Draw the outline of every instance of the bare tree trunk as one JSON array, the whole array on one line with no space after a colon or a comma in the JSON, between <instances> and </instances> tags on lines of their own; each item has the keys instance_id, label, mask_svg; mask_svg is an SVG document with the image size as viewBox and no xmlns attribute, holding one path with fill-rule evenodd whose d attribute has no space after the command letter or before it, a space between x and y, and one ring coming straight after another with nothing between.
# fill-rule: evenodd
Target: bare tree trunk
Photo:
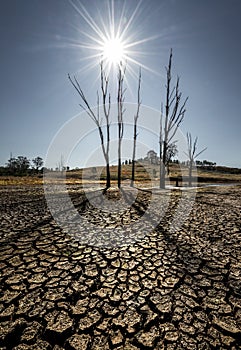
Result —
<instances>
[{"instance_id":1,"label":"bare tree trunk","mask_svg":"<svg viewBox=\"0 0 241 350\"><path fill-rule=\"evenodd\" d=\"M121 186L121 138L119 138L118 143L118 188L122 187Z\"/></svg>"},{"instance_id":2,"label":"bare tree trunk","mask_svg":"<svg viewBox=\"0 0 241 350\"><path fill-rule=\"evenodd\" d=\"M161 164L160 169L161 167L160 174L160 187L161 189L165 189L165 167L163 163L163 161L161 161Z\"/></svg>"},{"instance_id":3,"label":"bare tree trunk","mask_svg":"<svg viewBox=\"0 0 241 350\"><path fill-rule=\"evenodd\" d=\"M196 158L207 149L205 148L198 153L197 152L197 144L198 138L196 137L193 143L192 138L191 132L190 134L188 131L187 136L187 153L185 152L189 159L189 181L188 179L189 187L193 186L192 185L192 172L194 163Z\"/></svg>"},{"instance_id":4,"label":"bare tree trunk","mask_svg":"<svg viewBox=\"0 0 241 350\"><path fill-rule=\"evenodd\" d=\"M106 116L107 126L106 124L107 130L107 144L105 150L104 148L104 152L106 163L106 189L110 188L111 186L110 166L109 163L109 155L110 137L110 126L109 115L109 111L108 113L106 112L105 101L104 102L104 111Z\"/></svg>"},{"instance_id":5,"label":"bare tree trunk","mask_svg":"<svg viewBox=\"0 0 241 350\"><path fill-rule=\"evenodd\" d=\"M132 164L132 171L131 182L130 186L132 187L134 186L135 174L135 163L136 147L137 131L137 126L135 123L134 128L133 143L133 147Z\"/></svg>"},{"instance_id":6,"label":"bare tree trunk","mask_svg":"<svg viewBox=\"0 0 241 350\"><path fill-rule=\"evenodd\" d=\"M193 186L192 185L192 169L193 165L192 162L190 162L189 167L189 187Z\"/></svg>"},{"instance_id":7,"label":"bare tree trunk","mask_svg":"<svg viewBox=\"0 0 241 350\"><path fill-rule=\"evenodd\" d=\"M169 64L167 69L167 76L166 95L166 104L165 108L166 112L165 115L164 132L163 149L162 158L162 162L160 176L160 188L165 189L165 174L166 156L167 152L168 132L168 122L170 103L170 92L171 74L172 56L172 52L171 50L169 60Z\"/></svg>"},{"instance_id":8,"label":"bare tree trunk","mask_svg":"<svg viewBox=\"0 0 241 350\"><path fill-rule=\"evenodd\" d=\"M166 156L166 143L164 140L163 145L163 154L160 166L160 187L161 189L165 189L165 174L166 176L165 166L166 160L165 162Z\"/></svg>"},{"instance_id":9,"label":"bare tree trunk","mask_svg":"<svg viewBox=\"0 0 241 350\"><path fill-rule=\"evenodd\" d=\"M135 165L136 149L137 131L137 121L139 117L140 104L141 104L140 98L140 94L141 76L141 70L140 68L139 75L138 92L137 110L137 112L134 118L134 126L133 143L133 147L132 164L132 171L131 182L130 186L132 187L134 186L135 176Z\"/></svg>"},{"instance_id":10,"label":"bare tree trunk","mask_svg":"<svg viewBox=\"0 0 241 350\"><path fill-rule=\"evenodd\" d=\"M101 89L102 93L103 109L106 122L106 146L103 133L103 128L100 116L99 109L99 95L97 90L97 105L98 109L96 114L91 107L76 77L73 79L68 75L69 80L74 87L78 93L83 103L84 104L79 106L84 109L88 115L96 125L98 129L101 142L102 151L106 164L106 188L108 189L111 185L109 158L110 133L110 121L109 117L110 115L111 99L110 94L108 91L109 78L105 75L103 67L103 61L100 65L101 71Z\"/></svg>"},{"instance_id":11,"label":"bare tree trunk","mask_svg":"<svg viewBox=\"0 0 241 350\"><path fill-rule=\"evenodd\" d=\"M160 158L160 166L159 173L160 177L159 182L159 188L163 188L163 183L161 173L162 175L162 161Z\"/></svg>"},{"instance_id":12,"label":"bare tree trunk","mask_svg":"<svg viewBox=\"0 0 241 350\"><path fill-rule=\"evenodd\" d=\"M164 122L161 117L160 140L160 188L165 189L165 167L168 166L169 158L168 160L167 154L168 148L180 125L183 120L185 112L186 112L185 107L187 100L187 98L180 107L180 103L182 95L179 91L179 78L177 77L176 85L171 89L171 82L172 78L171 74L172 66L172 49L170 53L168 67L166 67L167 84L166 85L166 100Z\"/></svg>"},{"instance_id":13,"label":"bare tree trunk","mask_svg":"<svg viewBox=\"0 0 241 350\"><path fill-rule=\"evenodd\" d=\"M121 186L121 151L122 141L124 129L123 117L124 111L123 109L124 99L125 90L123 90L123 84L125 72L125 67L124 69L121 62L119 66L118 81L118 94L117 98L118 108L118 188L122 187Z\"/></svg>"},{"instance_id":14,"label":"bare tree trunk","mask_svg":"<svg viewBox=\"0 0 241 350\"><path fill-rule=\"evenodd\" d=\"M110 188L111 186L111 182L110 169L109 160L110 140L110 111L111 101L110 92L108 96L108 90L109 78L106 77L104 73L103 66L103 62L101 62L101 86L102 94L103 108L106 121L106 129L107 127L106 134L107 143L104 152L106 160L106 189ZM108 97L108 105L106 100Z\"/></svg>"},{"instance_id":15,"label":"bare tree trunk","mask_svg":"<svg viewBox=\"0 0 241 350\"><path fill-rule=\"evenodd\" d=\"M111 186L110 168L109 161L109 153L108 153L104 150L103 152L104 154L106 165L106 189L110 188ZM102 149L103 150L103 146Z\"/></svg>"},{"instance_id":16,"label":"bare tree trunk","mask_svg":"<svg viewBox=\"0 0 241 350\"><path fill-rule=\"evenodd\" d=\"M165 184L163 181L163 175L162 177L163 169L163 125L162 127L163 119L163 104L161 104L161 109L160 122L160 126L159 143L159 149L160 167L159 172L160 178L160 182L159 184L160 188L164 188L162 187L166 185Z\"/></svg>"},{"instance_id":17,"label":"bare tree trunk","mask_svg":"<svg viewBox=\"0 0 241 350\"><path fill-rule=\"evenodd\" d=\"M106 164L106 189L107 189L111 187L111 180L110 173L110 169L109 160Z\"/></svg>"}]
</instances>

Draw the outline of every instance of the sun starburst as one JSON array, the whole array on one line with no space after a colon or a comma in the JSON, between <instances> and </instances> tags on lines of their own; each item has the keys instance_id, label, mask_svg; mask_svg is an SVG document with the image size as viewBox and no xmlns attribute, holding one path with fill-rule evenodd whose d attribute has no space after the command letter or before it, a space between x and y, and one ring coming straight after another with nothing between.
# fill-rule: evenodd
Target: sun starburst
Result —
<instances>
[{"instance_id":1,"label":"sun starburst","mask_svg":"<svg viewBox=\"0 0 241 350\"><path fill-rule=\"evenodd\" d=\"M99 12L98 15L98 22L95 17L94 19L85 7L80 1L70 0L70 2L74 8L85 22L86 23L89 31L79 30L85 38L85 42L81 41L77 46L89 52L85 58L88 62L84 69L96 66L102 60L108 71L115 68L122 63L126 64L128 61L128 69L134 76L134 70L131 66L135 65L141 67L153 72L152 70L141 62L140 58L143 54L143 52L137 48L142 44L157 39L160 35L155 35L150 37L139 39L134 27L134 23L140 12L140 7L141 1L139 1L137 5L131 13L128 12L125 1L121 10L115 11L114 1L108 1L108 10L104 16Z\"/></svg>"},{"instance_id":2,"label":"sun starburst","mask_svg":"<svg viewBox=\"0 0 241 350\"><path fill-rule=\"evenodd\" d=\"M105 41L103 47L103 59L106 60L111 64L119 64L124 60L125 56L125 51L124 46L120 39L121 38L115 37L113 38Z\"/></svg>"}]
</instances>

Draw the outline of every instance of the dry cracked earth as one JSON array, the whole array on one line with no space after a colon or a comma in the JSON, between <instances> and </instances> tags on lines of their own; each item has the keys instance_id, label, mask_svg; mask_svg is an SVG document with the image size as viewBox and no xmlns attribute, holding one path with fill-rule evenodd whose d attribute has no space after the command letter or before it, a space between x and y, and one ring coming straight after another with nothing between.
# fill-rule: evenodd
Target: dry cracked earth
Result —
<instances>
[{"instance_id":1,"label":"dry cracked earth","mask_svg":"<svg viewBox=\"0 0 241 350\"><path fill-rule=\"evenodd\" d=\"M47 207L41 187L2 187L0 191L1 228L0 245L0 349L81 349L124 349L128 350L149 349L241 349L241 217L240 186L228 187L212 187L198 190L195 199L191 191L150 192L141 190L133 201L131 193L127 194L132 201L128 209L118 212L101 210L101 206L95 207L80 189L69 189L71 200L83 220L79 226L73 222L75 234L66 233L52 216ZM61 193L52 196L61 217L68 216L68 210L63 206ZM152 229L147 225L164 210L165 211L156 227ZM156 204L146 219L141 219L153 200ZM192 200L190 216L185 220L185 207ZM183 209L177 218L176 211L182 198ZM97 190L90 195L102 204ZM118 201L114 194L108 197L110 204ZM121 227L126 229L118 236ZM178 219L184 225L178 226ZM138 235L139 229L143 234Z\"/></svg>"}]
</instances>

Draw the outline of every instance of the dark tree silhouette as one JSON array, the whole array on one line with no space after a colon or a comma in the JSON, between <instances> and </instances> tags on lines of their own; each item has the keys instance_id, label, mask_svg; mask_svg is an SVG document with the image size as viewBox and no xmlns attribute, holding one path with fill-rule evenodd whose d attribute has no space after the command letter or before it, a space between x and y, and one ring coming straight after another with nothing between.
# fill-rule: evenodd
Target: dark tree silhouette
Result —
<instances>
[{"instance_id":1,"label":"dark tree silhouette","mask_svg":"<svg viewBox=\"0 0 241 350\"><path fill-rule=\"evenodd\" d=\"M32 160L33 163L35 167L36 172L38 173L40 168L43 166L43 160L42 158L38 156L39 157L37 157L33 159Z\"/></svg>"},{"instance_id":2,"label":"dark tree silhouette","mask_svg":"<svg viewBox=\"0 0 241 350\"><path fill-rule=\"evenodd\" d=\"M160 149L160 188L165 188L165 168L168 163L168 147L171 143L179 127L183 120L186 111L185 106L188 98L185 99L183 104L181 104L182 94L179 90L179 77L178 77L175 85L172 89L171 85L172 79L171 73L172 67L172 49L171 49L169 58L169 62L168 67L166 67L167 82L166 87L166 96L165 115L163 115L163 104L161 109L160 126L160 135L159 139Z\"/></svg>"},{"instance_id":3,"label":"dark tree silhouette","mask_svg":"<svg viewBox=\"0 0 241 350\"><path fill-rule=\"evenodd\" d=\"M30 161L27 157L23 156L19 156L16 158L11 157L8 161L7 166L8 170L9 168L9 173L13 175L21 175L19 176L26 175L28 172L28 170L30 166Z\"/></svg>"},{"instance_id":4,"label":"dark tree silhouette","mask_svg":"<svg viewBox=\"0 0 241 350\"><path fill-rule=\"evenodd\" d=\"M6 166L8 173L12 175L17 172L17 159L12 156L12 152L11 151L10 157L11 158L7 161Z\"/></svg>"},{"instance_id":5,"label":"dark tree silhouette","mask_svg":"<svg viewBox=\"0 0 241 350\"><path fill-rule=\"evenodd\" d=\"M123 85L125 73L125 67L123 67L122 63L119 64L118 75L118 93L117 97L118 115L118 188L122 187L121 186L121 165L122 167L121 160L121 151L122 141L124 130L124 124L123 117L125 110L123 109L124 101L125 89L123 89Z\"/></svg>"},{"instance_id":6,"label":"dark tree silhouette","mask_svg":"<svg viewBox=\"0 0 241 350\"><path fill-rule=\"evenodd\" d=\"M138 89L137 100L137 109L136 113L134 117L134 127L133 142L133 146L132 165L132 170L131 183L131 187L133 187L135 178L135 166L136 148L136 142L138 134L137 131L137 122L139 117L140 105L141 105L140 96L141 77L141 70L140 68L139 73Z\"/></svg>"},{"instance_id":7,"label":"dark tree silhouette","mask_svg":"<svg viewBox=\"0 0 241 350\"><path fill-rule=\"evenodd\" d=\"M170 143L167 148L167 171L169 176L170 168L169 170L169 165L171 161L171 159L177 155L178 153L178 149L176 143L176 141L175 141L171 143Z\"/></svg>"},{"instance_id":8,"label":"dark tree silhouette","mask_svg":"<svg viewBox=\"0 0 241 350\"><path fill-rule=\"evenodd\" d=\"M74 87L78 93L84 105L80 104L80 107L86 111L89 116L97 126L101 142L102 150L106 164L106 189L108 189L111 185L110 173L109 156L110 134L110 119L111 97L108 91L109 83L109 77L105 73L103 67L103 61L100 64L100 70L101 90L103 109L104 114L106 123L106 143L104 136L102 122L100 116L100 107L99 94L97 90L97 113L95 113L89 104L87 99L82 89L81 88L79 83L75 76L73 80L68 74L69 80Z\"/></svg>"},{"instance_id":9,"label":"dark tree silhouette","mask_svg":"<svg viewBox=\"0 0 241 350\"><path fill-rule=\"evenodd\" d=\"M188 151L189 152L185 153L188 157L189 163L188 161L189 173L189 187L193 186L192 185L192 175L193 167L195 163L195 159L207 149L208 148L205 148L199 152L197 150L197 144L198 138L196 137L193 143L191 133L188 132L187 135L187 145Z\"/></svg>"}]
</instances>

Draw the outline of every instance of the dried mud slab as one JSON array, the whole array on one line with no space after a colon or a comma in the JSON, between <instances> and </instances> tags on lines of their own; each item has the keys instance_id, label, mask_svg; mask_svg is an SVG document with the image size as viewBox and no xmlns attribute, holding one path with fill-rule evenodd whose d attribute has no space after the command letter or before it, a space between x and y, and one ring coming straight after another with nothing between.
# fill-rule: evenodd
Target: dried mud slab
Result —
<instances>
[{"instance_id":1,"label":"dried mud slab","mask_svg":"<svg viewBox=\"0 0 241 350\"><path fill-rule=\"evenodd\" d=\"M241 349L241 186L199 189L189 218L175 232L169 229L180 199L180 191L173 191L168 198L165 193L152 197L168 206L168 211L154 230L146 229L146 235L136 242L116 247L99 247L82 243L65 233L53 219L44 199L43 190L39 187L0 187L0 218L1 222L0 243L0 349L127 349ZM150 201L150 192L139 191L137 202L130 195L131 207L118 215L111 213L104 214L100 209L93 206L83 192L72 187L70 192L73 204L87 222L94 223L99 234L102 225L116 231L120 225L127 227L130 222L138 221L148 208ZM63 212L60 195L53 199ZM112 200L119 199L119 193L113 192L108 194ZM88 227L82 226L83 234ZM152 212L153 217L159 213Z\"/></svg>"}]
</instances>

